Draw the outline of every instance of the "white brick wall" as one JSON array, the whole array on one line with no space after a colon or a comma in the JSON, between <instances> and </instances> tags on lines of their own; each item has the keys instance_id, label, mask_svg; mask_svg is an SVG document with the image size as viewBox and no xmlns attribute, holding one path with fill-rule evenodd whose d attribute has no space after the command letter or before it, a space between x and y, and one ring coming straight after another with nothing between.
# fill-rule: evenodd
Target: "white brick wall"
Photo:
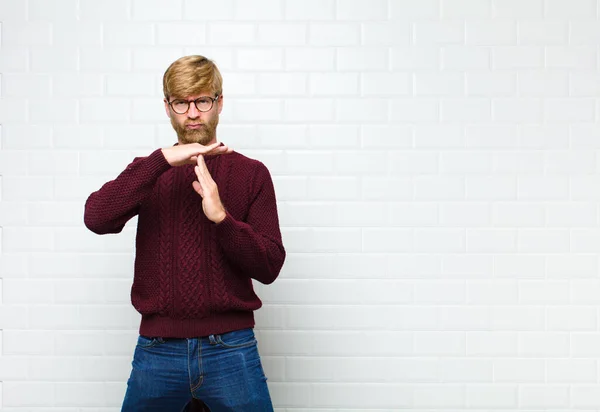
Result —
<instances>
[{"instance_id":1,"label":"white brick wall","mask_svg":"<svg viewBox=\"0 0 600 412\"><path fill-rule=\"evenodd\" d=\"M139 317L129 304L135 218L119 236L97 237L82 226L83 203L89 193L117 174L133 157L173 143L174 135L162 108L161 75L173 60L185 54L201 53L215 60L224 74L225 105L218 138L241 152L264 161L273 173L288 258L280 278L274 285L256 287L265 304L257 314L259 341L277 412L473 411L600 410L600 261L600 50L600 0L127 0L0 0L0 409L9 412L117 412L123 398Z\"/></svg>"}]
</instances>

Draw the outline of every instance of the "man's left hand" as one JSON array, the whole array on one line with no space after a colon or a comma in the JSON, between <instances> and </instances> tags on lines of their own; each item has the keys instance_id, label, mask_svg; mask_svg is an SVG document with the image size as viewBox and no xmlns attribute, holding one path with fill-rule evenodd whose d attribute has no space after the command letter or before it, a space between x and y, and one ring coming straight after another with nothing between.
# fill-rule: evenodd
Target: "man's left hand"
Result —
<instances>
[{"instance_id":1,"label":"man's left hand","mask_svg":"<svg viewBox=\"0 0 600 412\"><path fill-rule=\"evenodd\" d=\"M198 155L197 162L197 166L195 166L195 170L198 180L192 183L194 189L202 198L202 204L203 210L208 219L216 223L219 223L225 219L226 215L225 209L220 199L217 186L207 168L206 164L202 155Z\"/></svg>"}]
</instances>

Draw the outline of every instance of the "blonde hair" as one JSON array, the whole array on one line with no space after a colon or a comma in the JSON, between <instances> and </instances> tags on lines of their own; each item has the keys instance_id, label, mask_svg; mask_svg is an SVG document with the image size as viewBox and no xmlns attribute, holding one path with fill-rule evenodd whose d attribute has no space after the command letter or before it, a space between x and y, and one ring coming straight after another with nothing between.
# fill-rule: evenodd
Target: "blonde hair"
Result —
<instances>
[{"instance_id":1,"label":"blonde hair","mask_svg":"<svg viewBox=\"0 0 600 412\"><path fill-rule=\"evenodd\" d=\"M183 98L189 96L196 95L202 92L207 92L220 95L222 94L222 77L216 65L212 60L200 55L183 56L172 63L165 72L163 78L163 92L166 99L173 96Z\"/></svg>"}]
</instances>

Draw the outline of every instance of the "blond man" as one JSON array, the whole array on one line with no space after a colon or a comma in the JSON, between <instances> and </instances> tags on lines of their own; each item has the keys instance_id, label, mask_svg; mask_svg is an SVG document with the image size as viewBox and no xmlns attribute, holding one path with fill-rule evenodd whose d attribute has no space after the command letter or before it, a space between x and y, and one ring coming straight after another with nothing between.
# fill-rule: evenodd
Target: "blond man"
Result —
<instances>
[{"instance_id":1,"label":"blond man","mask_svg":"<svg viewBox=\"0 0 600 412\"><path fill-rule=\"evenodd\" d=\"M172 63L163 76L164 107L179 140L173 146L156 150L145 157L135 158L120 175L89 196L85 206L84 222L96 234L119 233L128 220L137 215L136 254L131 299L133 306L141 315L138 340L135 350L122 411L185 411L193 400L199 399L213 412L267 412L273 410L254 332L254 313L262 304L252 287L252 279L268 285L277 278L286 256L281 237L274 190L269 171L261 162L248 158L217 141L216 131L223 106L222 77L215 63L202 56L185 56Z\"/></svg>"}]
</instances>

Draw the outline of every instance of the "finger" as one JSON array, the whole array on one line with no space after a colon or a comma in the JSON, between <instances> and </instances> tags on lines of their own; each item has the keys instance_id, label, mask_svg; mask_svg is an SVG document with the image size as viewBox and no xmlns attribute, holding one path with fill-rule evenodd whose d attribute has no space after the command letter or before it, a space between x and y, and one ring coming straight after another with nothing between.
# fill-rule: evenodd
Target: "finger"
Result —
<instances>
[{"instance_id":1,"label":"finger","mask_svg":"<svg viewBox=\"0 0 600 412\"><path fill-rule=\"evenodd\" d=\"M225 144L218 146L210 151L211 152L204 153L207 155L217 155L230 153L234 150Z\"/></svg>"},{"instance_id":2,"label":"finger","mask_svg":"<svg viewBox=\"0 0 600 412\"><path fill-rule=\"evenodd\" d=\"M207 146L202 146L202 150L203 149L200 154L207 154L213 151L219 147L221 143L217 142Z\"/></svg>"},{"instance_id":3,"label":"finger","mask_svg":"<svg viewBox=\"0 0 600 412\"><path fill-rule=\"evenodd\" d=\"M201 185L198 181L193 181L192 184L194 190L202 197L204 197L204 194L203 189Z\"/></svg>"},{"instance_id":4,"label":"finger","mask_svg":"<svg viewBox=\"0 0 600 412\"><path fill-rule=\"evenodd\" d=\"M201 156L200 156L198 161L198 165L203 181L201 182L206 188L206 185L211 185L215 184L215 183L210 172L207 167L203 157Z\"/></svg>"},{"instance_id":5,"label":"finger","mask_svg":"<svg viewBox=\"0 0 600 412\"><path fill-rule=\"evenodd\" d=\"M196 174L198 179L198 182L201 186L203 190L207 187L208 182L206 173L203 170L200 166L196 166L195 169Z\"/></svg>"},{"instance_id":6,"label":"finger","mask_svg":"<svg viewBox=\"0 0 600 412\"><path fill-rule=\"evenodd\" d=\"M199 182L203 179L203 173L201 169L197 164L194 168L195 173Z\"/></svg>"},{"instance_id":7,"label":"finger","mask_svg":"<svg viewBox=\"0 0 600 412\"><path fill-rule=\"evenodd\" d=\"M204 174L208 173L208 170L203 156L198 156L197 162L198 168L199 168L201 173Z\"/></svg>"}]
</instances>

